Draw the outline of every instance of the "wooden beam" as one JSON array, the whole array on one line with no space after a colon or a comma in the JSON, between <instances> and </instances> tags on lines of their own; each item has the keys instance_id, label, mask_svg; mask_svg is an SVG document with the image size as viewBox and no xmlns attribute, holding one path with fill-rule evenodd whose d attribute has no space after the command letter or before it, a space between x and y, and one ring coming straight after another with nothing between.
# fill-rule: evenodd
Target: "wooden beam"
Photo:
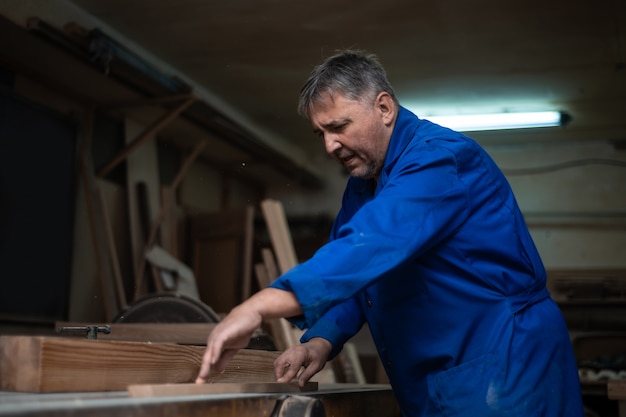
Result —
<instances>
[{"instance_id":1,"label":"wooden beam","mask_svg":"<svg viewBox=\"0 0 626 417\"><path fill-rule=\"evenodd\" d=\"M197 99L194 97L189 97L178 106L164 115L144 130L130 143L102 168L97 172L97 177L102 178L126 158L131 153L152 137L159 131L173 120L193 103Z\"/></svg>"},{"instance_id":2,"label":"wooden beam","mask_svg":"<svg viewBox=\"0 0 626 417\"><path fill-rule=\"evenodd\" d=\"M0 390L28 392L73 392L125 390L131 384L192 383L196 378L205 348L200 346L187 346L164 343L145 343L34 336L4 336L0 337ZM263 382L275 382L273 364L279 352L244 349L239 351L229 363L223 373L213 372L207 382L236 382L240 383Z\"/></svg>"},{"instance_id":3,"label":"wooden beam","mask_svg":"<svg viewBox=\"0 0 626 417\"><path fill-rule=\"evenodd\" d=\"M308 382L302 389L296 382L290 383L273 383L234 383L190 384L144 384L130 385L127 390L130 397L148 397L171 396L194 395L241 393L286 393L309 392L318 390L318 382Z\"/></svg>"}]
</instances>

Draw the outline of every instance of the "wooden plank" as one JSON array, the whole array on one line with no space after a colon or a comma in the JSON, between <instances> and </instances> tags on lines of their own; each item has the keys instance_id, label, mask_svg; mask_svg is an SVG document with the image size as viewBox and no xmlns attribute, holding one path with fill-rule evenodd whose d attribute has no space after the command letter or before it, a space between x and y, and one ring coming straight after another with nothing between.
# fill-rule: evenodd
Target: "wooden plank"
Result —
<instances>
[{"instance_id":1,"label":"wooden plank","mask_svg":"<svg viewBox=\"0 0 626 417\"><path fill-rule=\"evenodd\" d=\"M113 277L118 311L120 311L127 307L127 297L125 291L123 278L117 253L117 248L114 239L113 230L106 206L103 192L101 188L97 188L98 203L100 206L100 211L102 215L102 219L107 248L108 250L108 255Z\"/></svg>"},{"instance_id":2,"label":"wooden plank","mask_svg":"<svg viewBox=\"0 0 626 417\"><path fill-rule=\"evenodd\" d=\"M241 293L242 300L245 300L252 295L253 251L254 231L254 206L248 205L245 209L244 219L243 242L243 260L242 283L242 295Z\"/></svg>"},{"instance_id":3,"label":"wooden plank","mask_svg":"<svg viewBox=\"0 0 626 417\"><path fill-rule=\"evenodd\" d=\"M162 218L160 230L161 246L169 253L176 258L180 258L179 254L178 233L178 223L176 197L176 190L174 190L169 186L161 186L161 202Z\"/></svg>"},{"instance_id":4,"label":"wooden plank","mask_svg":"<svg viewBox=\"0 0 626 417\"><path fill-rule=\"evenodd\" d=\"M279 276L278 267L277 267L274 255L271 249L267 248L263 248L261 252L263 261L266 267L269 281L265 286L272 282Z\"/></svg>"},{"instance_id":5,"label":"wooden plank","mask_svg":"<svg viewBox=\"0 0 626 417\"><path fill-rule=\"evenodd\" d=\"M291 383L223 383L201 384L150 384L130 385L127 390L130 397L147 397L170 396L197 395L217 394L240 393L289 393L310 392L318 390L318 382L309 382L302 388L295 382Z\"/></svg>"},{"instance_id":6,"label":"wooden plank","mask_svg":"<svg viewBox=\"0 0 626 417\"><path fill-rule=\"evenodd\" d=\"M88 111L86 116L85 125L79 140L79 156L80 172L88 214L91 238L96 262L95 268L101 290L101 294L105 318L110 321L119 311L119 306L125 304L126 300L118 300L114 280L113 266L110 262L112 254L108 253L109 247L106 243L109 239L103 219L105 207L101 204L99 186L94 174L93 159L91 155L91 147L93 124L93 111Z\"/></svg>"},{"instance_id":7,"label":"wooden plank","mask_svg":"<svg viewBox=\"0 0 626 417\"><path fill-rule=\"evenodd\" d=\"M62 392L111 391L124 390L132 384L191 383L196 378L205 348L200 346L190 346L165 343L145 343L34 336L4 336L0 337L0 390L30 392ZM240 383L263 382L275 382L273 364L279 352L244 349L238 352L229 363L223 373L213 372L207 382L236 382Z\"/></svg>"},{"instance_id":8,"label":"wooden plank","mask_svg":"<svg viewBox=\"0 0 626 417\"><path fill-rule=\"evenodd\" d=\"M201 346L206 344L207 338L210 333L216 325L215 323L93 323L59 321L55 323L55 328L64 327L72 327L94 325L102 326L108 325L112 331L108 334L98 334L98 340L121 341L146 342L153 343L172 343L194 345Z\"/></svg>"},{"instance_id":9,"label":"wooden plank","mask_svg":"<svg viewBox=\"0 0 626 417\"><path fill-rule=\"evenodd\" d=\"M275 346L279 351L283 351L294 345L293 331L291 329L291 324L286 320L282 318L270 319L265 322L271 335ZM272 282L267 271L268 269L264 263L257 263L255 266L256 277L260 287L263 288L267 286Z\"/></svg>"},{"instance_id":10,"label":"wooden plank","mask_svg":"<svg viewBox=\"0 0 626 417\"><path fill-rule=\"evenodd\" d=\"M303 332L296 328L283 317L278 319L272 319L267 322L277 349L282 351L288 349L289 347L297 345ZM262 253L263 263L257 265L257 281L261 289L265 288L278 277L278 270L272 250L268 248L262 248Z\"/></svg>"},{"instance_id":11,"label":"wooden plank","mask_svg":"<svg viewBox=\"0 0 626 417\"><path fill-rule=\"evenodd\" d=\"M298 262L295 250L282 204L278 200L266 199L261 202L261 208L265 219L272 244L280 269L280 273L283 273L295 266Z\"/></svg>"},{"instance_id":12,"label":"wooden plank","mask_svg":"<svg viewBox=\"0 0 626 417\"><path fill-rule=\"evenodd\" d=\"M251 235L253 227L253 207L252 206L213 213L197 214L189 214L189 237L192 267L196 280L201 301L210 306L219 313L226 313L243 301L242 295L244 286L249 285L250 277L252 273L252 242Z\"/></svg>"},{"instance_id":13,"label":"wooden plank","mask_svg":"<svg viewBox=\"0 0 626 417\"><path fill-rule=\"evenodd\" d=\"M135 288L133 300L137 300L146 294L148 289L145 277L145 260L144 256L147 237L142 229L139 203L138 186L145 185L146 200L145 204L148 217L148 223L152 223L159 208L159 198L158 194L160 190L158 174L158 160L156 144L153 140L146 140L141 147L137 147L133 153L125 154L127 171L127 185L128 213L134 274ZM127 144L132 142L136 136L142 132L142 126L130 119L125 119L125 140Z\"/></svg>"},{"instance_id":14,"label":"wooden plank","mask_svg":"<svg viewBox=\"0 0 626 417\"><path fill-rule=\"evenodd\" d=\"M264 262L259 262L254 265L255 274L258 284L261 290L262 289L268 286L271 282L269 276L268 269Z\"/></svg>"},{"instance_id":15,"label":"wooden plank","mask_svg":"<svg viewBox=\"0 0 626 417\"><path fill-rule=\"evenodd\" d=\"M344 347L341 353L344 359L344 370L347 370L348 377L345 382L361 384L365 384L367 382L364 374L359 356L355 344L351 342L344 343Z\"/></svg>"}]
</instances>

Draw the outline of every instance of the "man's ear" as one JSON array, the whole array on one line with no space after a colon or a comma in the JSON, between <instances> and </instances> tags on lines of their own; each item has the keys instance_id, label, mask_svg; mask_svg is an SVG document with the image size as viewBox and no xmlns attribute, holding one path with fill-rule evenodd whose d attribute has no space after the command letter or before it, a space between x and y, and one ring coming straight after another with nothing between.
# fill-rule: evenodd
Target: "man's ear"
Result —
<instances>
[{"instance_id":1,"label":"man's ear","mask_svg":"<svg viewBox=\"0 0 626 417\"><path fill-rule=\"evenodd\" d=\"M378 111L379 111L382 117L384 124L388 126L392 124L395 120L397 111L397 107L390 94L386 92L382 92L377 95L375 103Z\"/></svg>"}]
</instances>

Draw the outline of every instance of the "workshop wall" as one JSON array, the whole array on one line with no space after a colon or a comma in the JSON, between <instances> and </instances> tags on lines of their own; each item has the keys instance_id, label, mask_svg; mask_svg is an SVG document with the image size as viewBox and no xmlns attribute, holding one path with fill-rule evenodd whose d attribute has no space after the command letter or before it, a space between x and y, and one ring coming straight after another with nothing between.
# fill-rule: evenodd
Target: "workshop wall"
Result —
<instances>
[{"instance_id":1,"label":"workshop wall","mask_svg":"<svg viewBox=\"0 0 626 417\"><path fill-rule=\"evenodd\" d=\"M608 142L572 142L562 143L491 147L487 149L508 177L547 269L597 269L606 268L613 269L626 268L626 180L626 153Z\"/></svg>"}]
</instances>

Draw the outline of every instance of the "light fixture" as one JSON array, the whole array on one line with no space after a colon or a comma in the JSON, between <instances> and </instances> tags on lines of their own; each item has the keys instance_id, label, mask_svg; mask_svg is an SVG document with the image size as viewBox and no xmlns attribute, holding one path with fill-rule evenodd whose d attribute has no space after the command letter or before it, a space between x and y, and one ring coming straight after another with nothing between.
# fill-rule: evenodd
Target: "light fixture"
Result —
<instances>
[{"instance_id":1,"label":"light fixture","mask_svg":"<svg viewBox=\"0 0 626 417\"><path fill-rule=\"evenodd\" d=\"M500 113L488 114L469 114L459 115L422 117L443 126L459 131L477 131L532 128L559 126L565 125L571 118L568 114L556 111L544 111L540 112Z\"/></svg>"}]
</instances>

